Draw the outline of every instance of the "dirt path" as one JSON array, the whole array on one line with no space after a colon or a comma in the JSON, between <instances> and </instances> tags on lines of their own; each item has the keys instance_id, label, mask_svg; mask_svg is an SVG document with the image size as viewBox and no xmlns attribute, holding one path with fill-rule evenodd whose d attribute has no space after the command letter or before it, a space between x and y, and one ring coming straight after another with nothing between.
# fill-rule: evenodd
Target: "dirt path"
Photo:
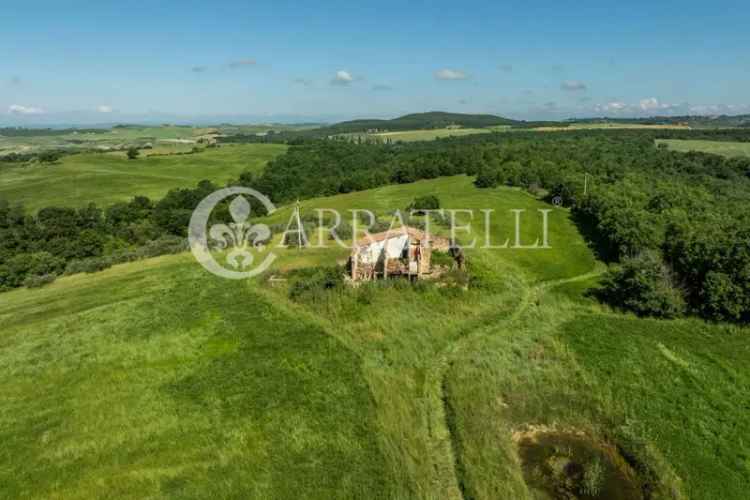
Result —
<instances>
[{"instance_id":1,"label":"dirt path","mask_svg":"<svg viewBox=\"0 0 750 500\"><path fill-rule=\"evenodd\" d=\"M445 392L446 375L452 363L475 339L492 331L495 335L499 326L508 332L549 289L565 284L589 279L602 273L600 269L579 276L531 285L520 281L523 292L511 313L494 311L488 312L466 323L435 353L418 366L408 367L425 374L411 402L403 402L395 411L405 411L414 421L404 422L396 429L386 425L382 427L384 447L394 459L394 465L400 468L402 483L397 495L433 500L466 500L465 473L460 458L456 433L451 427L449 415L451 408ZM396 424L393 414L388 412L389 403L383 403L398 393L397 387L409 383L412 372L395 366L393 371L372 372L366 366L374 354L365 346L337 329L335 324L301 306L285 301L274 300L275 291L258 289L284 311L318 325L363 360L363 371L378 412L386 412L378 415L392 426Z\"/></svg>"},{"instance_id":2,"label":"dirt path","mask_svg":"<svg viewBox=\"0 0 750 500\"><path fill-rule=\"evenodd\" d=\"M426 391L431 403L430 414L431 430L441 453L434 458L436 468L444 469L444 461L449 459L453 466L454 488L447 492L445 498L464 500L467 487L464 480L464 467L457 452L458 446L455 429L451 429L448 417L450 409L444 389L446 381L446 374L456 356L474 339L486 331L483 324L460 336L443 350L428 371L425 383ZM517 309L509 317L502 319L491 316L485 319L484 323L502 324L509 331L528 309L530 305L541 299L545 292L557 286L587 280L600 275L605 271L597 268L593 271L574 277L550 281L527 287ZM499 319L496 323L491 319Z\"/></svg>"}]
</instances>

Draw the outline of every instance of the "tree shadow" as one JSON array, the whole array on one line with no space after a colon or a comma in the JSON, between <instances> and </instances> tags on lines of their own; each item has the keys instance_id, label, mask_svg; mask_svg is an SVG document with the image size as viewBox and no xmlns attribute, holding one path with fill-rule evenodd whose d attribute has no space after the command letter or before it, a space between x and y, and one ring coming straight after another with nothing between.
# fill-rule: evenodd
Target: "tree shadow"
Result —
<instances>
[{"instance_id":1,"label":"tree shadow","mask_svg":"<svg viewBox=\"0 0 750 500\"><path fill-rule=\"evenodd\" d=\"M594 253L596 258L608 264L618 261L618 252L604 236L600 232L597 228L596 220L591 216L579 210L571 210L571 219L586 242L588 246Z\"/></svg>"}]
</instances>

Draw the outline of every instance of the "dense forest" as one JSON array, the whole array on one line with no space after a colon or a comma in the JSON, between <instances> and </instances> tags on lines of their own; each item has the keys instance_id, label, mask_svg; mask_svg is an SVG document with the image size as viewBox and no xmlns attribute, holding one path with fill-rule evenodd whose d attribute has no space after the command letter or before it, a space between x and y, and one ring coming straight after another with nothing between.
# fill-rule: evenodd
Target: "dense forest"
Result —
<instances>
[{"instance_id":1,"label":"dense forest","mask_svg":"<svg viewBox=\"0 0 750 500\"><path fill-rule=\"evenodd\" d=\"M644 315L676 317L692 312L709 319L750 322L750 160L699 153L678 153L654 146L656 138L706 138L714 140L750 141L747 130L688 131L676 130L623 130L619 131L574 131L551 134L526 133L477 135L423 143L379 144L353 144L336 141L317 141L291 148L287 154L273 161L253 185L262 192L271 193L275 202L362 190L390 183L400 183L462 173L477 176L477 187L518 186L537 194L546 192L548 197L559 196L571 209L581 229L604 260L615 263L598 296L616 306ZM585 178L589 188L584 196Z\"/></svg>"},{"instance_id":2,"label":"dense forest","mask_svg":"<svg viewBox=\"0 0 750 500\"><path fill-rule=\"evenodd\" d=\"M657 138L709 137L714 139L750 141L750 130L703 131L649 130L589 131L542 133L485 134L425 142L388 144L360 144L331 140L303 140L273 161L260 175L244 174L230 184L254 187L279 203L449 175L467 174L476 176L476 187L519 186L539 196L560 197L600 256L613 265L597 295L603 300L641 315L674 317L693 313L712 320L750 322L750 160L699 153L677 153L654 145ZM0 202L0 289L34 285L60 273L95 270L120 261L184 249L184 237L190 215L199 200L218 187L204 181L194 189L176 189L157 202L141 197L103 209L92 206L80 209L49 207L32 216L19 207Z\"/></svg>"}]
</instances>

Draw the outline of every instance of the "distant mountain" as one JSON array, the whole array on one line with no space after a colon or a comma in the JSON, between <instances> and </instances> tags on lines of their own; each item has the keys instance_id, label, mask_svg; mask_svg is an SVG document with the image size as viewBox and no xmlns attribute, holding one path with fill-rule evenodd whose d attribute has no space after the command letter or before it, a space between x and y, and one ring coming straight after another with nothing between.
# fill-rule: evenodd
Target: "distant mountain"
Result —
<instances>
[{"instance_id":1,"label":"distant mountain","mask_svg":"<svg viewBox=\"0 0 750 500\"><path fill-rule=\"evenodd\" d=\"M486 114L468 114L441 112L435 112L418 113L406 115L393 119L363 119L341 122L324 128L326 132L331 134L365 132L370 131L398 131L423 129L436 129L454 126L464 128L480 128L501 125L516 125L521 122L498 116Z\"/></svg>"}]
</instances>

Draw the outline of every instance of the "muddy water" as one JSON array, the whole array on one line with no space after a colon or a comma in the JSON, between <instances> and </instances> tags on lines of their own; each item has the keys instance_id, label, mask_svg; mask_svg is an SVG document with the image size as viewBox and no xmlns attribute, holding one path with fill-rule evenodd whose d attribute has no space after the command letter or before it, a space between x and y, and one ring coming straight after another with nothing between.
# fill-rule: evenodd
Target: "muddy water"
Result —
<instances>
[{"instance_id":1,"label":"muddy water","mask_svg":"<svg viewBox=\"0 0 750 500\"><path fill-rule=\"evenodd\" d=\"M526 483L537 499L572 500L644 500L641 483L633 470L613 446L596 442L582 435L549 431L522 437L518 442L519 450Z\"/></svg>"}]
</instances>

